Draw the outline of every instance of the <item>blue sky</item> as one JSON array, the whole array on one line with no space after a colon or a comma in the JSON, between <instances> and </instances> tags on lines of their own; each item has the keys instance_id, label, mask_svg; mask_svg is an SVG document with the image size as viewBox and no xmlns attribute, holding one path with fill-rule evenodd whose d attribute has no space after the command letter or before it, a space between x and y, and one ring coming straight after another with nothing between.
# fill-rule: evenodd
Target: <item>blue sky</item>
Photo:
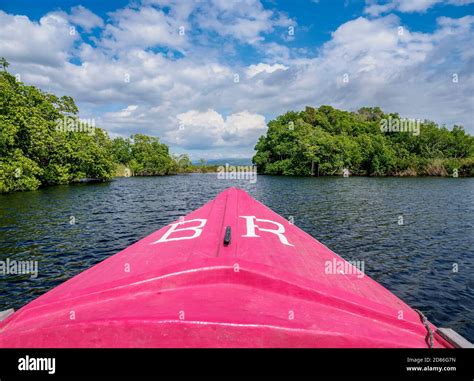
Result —
<instances>
[{"instance_id":1,"label":"blue sky","mask_svg":"<svg viewBox=\"0 0 474 381\"><path fill-rule=\"evenodd\" d=\"M284 111L325 104L353 111L362 106L380 106L387 111L395 111L406 117L429 119L448 126L461 123L470 133L474 133L474 48L473 44L474 4L469 0L390 0L386 1L274 0L245 0L237 3L225 0L180 1L176 0L106 1L0 1L0 54L11 62L10 71L24 81L60 95L72 95L78 103L82 118L92 119L112 135L128 136L138 132L159 136L175 152L189 152L193 158L250 157L257 138L265 132L267 122Z\"/></svg>"}]
</instances>

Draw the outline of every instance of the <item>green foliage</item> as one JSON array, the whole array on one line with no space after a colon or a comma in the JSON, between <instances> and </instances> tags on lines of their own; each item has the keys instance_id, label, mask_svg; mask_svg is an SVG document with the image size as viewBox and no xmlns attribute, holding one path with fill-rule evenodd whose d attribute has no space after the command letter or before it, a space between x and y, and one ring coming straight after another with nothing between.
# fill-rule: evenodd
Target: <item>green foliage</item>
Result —
<instances>
[{"instance_id":1,"label":"green foliage","mask_svg":"<svg viewBox=\"0 0 474 381\"><path fill-rule=\"evenodd\" d=\"M126 139L121 137L118 137L112 140L111 149L115 162L126 165L132 160L132 143L130 139Z\"/></svg>"},{"instance_id":2,"label":"green foliage","mask_svg":"<svg viewBox=\"0 0 474 381\"><path fill-rule=\"evenodd\" d=\"M139 134L135 134L132 138L134 142L132 149L133 164L131 167L134 175L139 176L160 175L164 175L172 173L174 168L174 163L169 153L168 148L165 144L160 143L158 138Z\"/></svg>"},{"instance_id":3,"label":"green foliage","mask_svg":"<svg viewBox=\"0 0 474 381\"><path fill-rule=\"evenodd\" d=\"M176 162L174 158L170 155L168 147L160 142L158 138L139 134L135 134L130 139L126 139L119 137L114 139L111 143L111 150L113 158L115 162L126 166L130 168L134 176L149 176L166 175L176 173L180 167L180 164L184 166L186 161L184 155L181 159L181 163Z\"/></svg>"},{"instance_id":4,"label":"green foliage","mask_svg":"<svg viewBox=\"0 0 474 381\"><path fill-rule=\"evenodd\" d=\"M348 112L335 109L329 106L322 106L318 108L308 107L303 112L288 112L269 122L266 135L259 138L253 162L261 173L284 175L330 175L341 174L346 167L352 174L381 176L386 175L451 175L456 168L460 176L472 176L474 169L474 138L466 133L461 126L455 126L451 131L444 127L438 127L435 123L427 121L420 123L419 135L414 132L381 132L381 122L390 118L399 118L398 114L386 114L378 107L371 108L365 107L355 112Z\"/></svg>"},{"instance_id":5,"label":"green foliage","mask_svg":"<svg viewBox=\"0 0 474 381\"><path fill-rule=\"evenodd\" d=\"M64 96L59 98L52 94L44 93L32 86L25 85L3 70L0 74L0 193L22 190L33 190L42 185L71 183L87 178L102 180L111 180L114 168L114 163L110 154L110 140L103 130L89 126L86 131L70 131L58 129L58 121L68 120L73 123L77 122L78 109L71 97ZM0 64L5 69L8 65L0 60Z\"/></svg>"},{"instance_id":6,"label":"green foliage","mask_svg":"<svg viewBox=\"0 0 474 381\"><path fill-rule=\"evenodd\" d=\"M187 172L191 170L193 166L191 161L188 155L186 154L183 154L179 155L173 155L173 159L175 166L176 171L180 173Z\"/></svg>"},{"instance_id":7,"label":"green foliage","mask_svg":"<svg viewBox=\"0 0 474 381\"><path fill-rule=\"evenodd\" d=\"M9 64L7 60L3 57L0 57L0 65L4 71L8 68Z\"/></svg>"},{"instance_id":8,"label":"green foliage","mask_svg":"<svg viewBox=\"0 0 474 381\"><path fill-rule=\"evenodd\" d=\"M0 157L0 193L5 193L15 191L33 190L39 188L40 182L37 178L42 172L38 165L32 160L24 156L20 149L15 149L9 157Z\"/></svg>"}]
</instances>

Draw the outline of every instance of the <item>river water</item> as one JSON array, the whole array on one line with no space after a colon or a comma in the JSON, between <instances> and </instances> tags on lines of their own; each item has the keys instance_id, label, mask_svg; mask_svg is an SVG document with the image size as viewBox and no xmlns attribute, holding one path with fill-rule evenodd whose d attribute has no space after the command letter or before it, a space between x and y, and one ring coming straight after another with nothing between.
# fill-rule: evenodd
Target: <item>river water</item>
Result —
<instances>
[{"instance_id":1,"label":"river water","mask_svg":"<svg viewBox=\"0 0 474 381\"><path fill-rule=\"evenodd\" d=\"M105 184L85 184L49 187L34 191L0 196L0 261L13 260L38 261L38 276L0 274L0 311L12 307L17 309L55 286L200 206L231 185L240 187L284 217L294 219L294 223L346 259L364 261L366 273L413 307L420 308L435 325L451 327L474 342L474 182L473 178L391 178L343 177L309 178L259 176L255 183L243 180L218 180L216 174L191 174L176 176L140 178L121 178Z\"/></svg>"}]
</instances>

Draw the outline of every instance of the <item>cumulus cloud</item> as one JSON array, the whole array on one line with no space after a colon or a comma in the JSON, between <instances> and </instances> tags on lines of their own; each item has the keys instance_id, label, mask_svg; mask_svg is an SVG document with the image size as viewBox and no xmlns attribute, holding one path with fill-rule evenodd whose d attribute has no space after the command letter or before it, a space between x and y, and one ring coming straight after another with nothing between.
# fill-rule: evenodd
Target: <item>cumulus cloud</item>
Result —
<instances>
[{"instance_id":1,"label":"cumulus cloud","mask_svg":"<svg viewBox=\"0 0 474 381\"><path fill-rule=\"evenodd\" d=\"M72 24L77 25L83 28L88 32L95 28L103 27L104 23L102 19L98 16L83 6L79 5L72 8L70 13L69 19Z\"/></svg>"},{"instance_id":2,"label":"cumulus cloud","mask_svg":"<svg viewBox=\"0 0 474 381\"><path fill-rule=\"evenodd\" d=\"M203 112L192 110L177 115L177 118L179 127L168 132L166 135L167 140L174 143L179 146L192 149L200 149L220 147L247 147L255 143L259 136L263 134L266 128L265 117L261 115L251 113L244 111L232 114L225 118L213 109L209 109Z\"/></svg>"},{"instance_id":3,"label":"cumulus cloud","mask_svg":"<svg viewBox=\"0 0 474 381\"><path fill-rule=\"evenodd\" d=\"M197 20L200 27L210 30L221 36L234 38L244 43L253 44L260 42L264 40L264 34L273 32L277 27L287 27L291 25L296 25L295 21L291 19L284 13L264 8L259 0L247 0L239 2L224 0L212 0L203 5L200 12L197 16Z\"/></svg>"},{"instance_id":4,"label":"cumulus cloud","mask_svg":"<svg viewBox=\"0 0 474 381\"><path fill-rule=\"evenodd\" d=\"M13 62L24 62L56 67L61 66L70 57L74 42L78 39L78 35L74 30L63 13L50 13L40 18L38 22L31 21L25 16L8 14L0 10L0 51L2 56L6 57Z\"/></svg>"},{"instance_id":5,"label":"cumulus cloud","mask_svg":"<svg viewBox=\"0 0 474 381\"><path fill-rule=\"evenodd\" d=\"M186 45L187 41L185 31L188 24L183 20L178 19L166 14L164 11L148 6L145 6L138 9L130 8L124 8L111 13L112 23L106 25L100 44L105 47L114 49L145 48L157 46L161 46L175 48L180 48Z\"/></svg>"},{"instance_id":6,"label":"cumulus cloud","mask_svg":"<svg viewBox=\"0 0 474 381\"><path fill-rule=\"evenodd\" d=\"M271 65L263 63L260 63L256 65L250 65L247 70L246 72L248 77L251 78L261 73L272 73L278 70L286 70L289 68L288 67L281 64L275 64Z\"/></svg>"}]
</instances>

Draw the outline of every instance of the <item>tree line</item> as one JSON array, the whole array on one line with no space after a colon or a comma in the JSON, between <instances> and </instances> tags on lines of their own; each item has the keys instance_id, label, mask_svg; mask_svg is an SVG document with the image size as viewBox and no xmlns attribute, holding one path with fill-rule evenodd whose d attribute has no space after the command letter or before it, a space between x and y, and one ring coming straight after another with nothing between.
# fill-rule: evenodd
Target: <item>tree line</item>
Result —
<instances>
[{"instance_id":1,"label":"tree line","mask_svg":"<svg viewBox=\"0 0 474 381\"><path fill-rule=\"evenodd\" d=\"M322 106L318 108L308 107L300 112L290 111L269 122L267 133L259 138L253 162L257 167L259 172L264 174L310 176L339 175L346 171L355 175L384 176L474 176L474 137L466 133L462 126L455 125L451 130L427 120L410 120L402 118L396 113L385 114L379 107L364 107L355 112L342 111L329 106Z\"/></svg>"}]
</instances>

